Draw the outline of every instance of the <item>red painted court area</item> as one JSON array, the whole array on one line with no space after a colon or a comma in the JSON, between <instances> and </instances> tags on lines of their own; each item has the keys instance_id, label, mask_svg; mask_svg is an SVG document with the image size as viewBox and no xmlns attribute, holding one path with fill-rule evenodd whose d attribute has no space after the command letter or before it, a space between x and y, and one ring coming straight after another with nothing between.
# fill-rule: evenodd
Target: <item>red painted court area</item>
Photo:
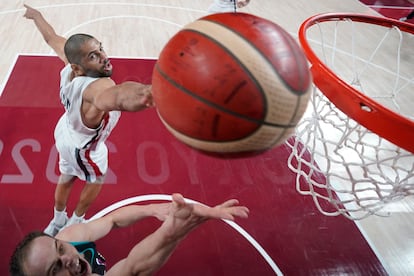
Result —
<instances>
[{"instance_id":1,"label":"red painted court area","mask_svg":"<svg viewBox=\"0 0 414 276\"><path fill-rule=\"evenodd\" d=\"M360 2L366 5L379 13L384 16L398 20L402 18L407 17L414 9L414 2L407 0L360 0ZM414 24L414 18L410 18L405 21Z\"/></svg>"},{"instance_id":2,"label":"red painted court area","mask_svg":"<svg viewBox=\"0 0 414 276\"><path fill-rule=\"evenodd\" d=\"M165 266L160 270L159 275L273 275L277 272L271 265L272 261L284 275L318 275L323 274L386 275L383 267L354 223L342 217L327 217L319 214L310 197L300 196L295 189L295 177L287 166L289 148L283 145L260 155L248 158L224 159L205 155L187 147L174 138L164 127L153 108L140 113L123 113L119 124L109 139L109 170L106 185L86 216L88 217L112 204L130 197L145 195L168 195L174 192L180 192L187 198L209 205L214 205L230 198L236 198L250 209L250 218L235 221L263 249L262 253L234 228L222 221L210 221L195 231L181 244ZM5 276L9 257L15 245L28 231L45 228L52 215L54 189L58 176L56 151L54 147L53 134L55 123L63 111L58 99L59 73L62 65L57 57L41 56L19 56L0 99L0 234L1 238L0 274ZM96 244L110 265L126 255L133 245L155 229L160 223L154 219L147 219L130 228L117 230ZM112 60L115 69L113 77L115 81L133 80L150 83L154 60L116 58ZM75 187L68 208L68 213L72 213L75 201L83 184L79 182ZM152 202L158 198L154 196L142 203ZM270 257L265 260L263 251Z\"/></svg>"}]
</instances>

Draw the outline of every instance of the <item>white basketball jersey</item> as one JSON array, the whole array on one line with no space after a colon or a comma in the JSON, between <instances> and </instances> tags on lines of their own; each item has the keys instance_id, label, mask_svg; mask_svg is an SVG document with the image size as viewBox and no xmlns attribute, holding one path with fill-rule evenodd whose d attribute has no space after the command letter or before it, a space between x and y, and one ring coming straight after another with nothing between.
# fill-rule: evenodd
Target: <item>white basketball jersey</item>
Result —
<instances>
[{"instance_id":1,"label":"white basketball jersey","mask_svg":"<svg viewBox=\"0 0 414 276\"><path fill-rule=\"evenodd\" d=\"M70 77L72 70L70 64L68 64L61 70L60 97L61 101L65 109L65 113L63 114L56 127L57 128L65 129L67 136L76 148L83 149L92 147L98 143L106 140L112 130L118 122L121 112L119 111L113 111L109 112L109 116L106 116L99 127L95 129L88 128L83 123L81 115L82 95L87 86L98 78L89 77L85 76L77 77L70 81Z\"/></svg>"}]
</instances>

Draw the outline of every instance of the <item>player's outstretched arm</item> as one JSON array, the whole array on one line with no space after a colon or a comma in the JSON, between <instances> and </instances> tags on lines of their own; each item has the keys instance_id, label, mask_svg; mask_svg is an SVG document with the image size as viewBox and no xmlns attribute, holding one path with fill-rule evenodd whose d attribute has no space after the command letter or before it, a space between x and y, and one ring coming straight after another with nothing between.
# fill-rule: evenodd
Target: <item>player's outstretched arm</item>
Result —
<instances>
[{"instance_id":1,"label":"player's outstretched arm","mask_svg":"<svg viewBox=\"0 0 414 276\"><path fill-rule=\"evenodd\" d=\"M152 87L153 86L136 82L127 81L117 85L111 80L107 78L102 78L90 84L84 93L84 99L100 110L105 111L117 110L124 111L139 111L154 106L152 95Z\"/></svg>"},{"instance_id":2,"label":"player's outstretched arm","mask_svg":"<svg viewBox=\"0 0 414 276\"><path fill-rule=\"evenodd\" d=\"M180 194L174 194L170 212L163 224L153 233L136 245L130 252L127 258L123 259L110 269L106 275L150 275L157 271L167 260L173 252L178 244L183 239L194 229L210 218L220 219L228 219L232 220L236 217L247 218L249 210L243 206L238 206L238 200L230 200L213 208L208 207L196 204L188 204Z\"/></svg>"},{"instance_id":3,"label":"player's outstretched arm","mask_svg":"<svg viewBox=\"0 0 414 276\"><path fill-rule=\"evenodd\" d=\"M41 13L37 10L28 5L24 4L24 6L26 9L24 16L28 19L33 20L36 26L42 35L45 41L56 53L62 61L66 64L68 63L66 57L64 53L64 47L66 40L64 37L57 35L54 29L46 20Z\"/></svg>"},{"instance_id":4,"label":"player's outstretched arm","mask_svg":"<svg viewBox=\"0 0 414 276\"><path fill-rule=\"evenodd\" d=\"M170 209L170 203L158 203L160 204L138 205L131 205L120 208L102 217L84 224L75 224L63 229L63 230L56 235L56 238L67 241L95 241L107 235L112 229L117 228L126 227L148 217L155 217L162 221L166 219Z\"/></svg>"}]
</instances>

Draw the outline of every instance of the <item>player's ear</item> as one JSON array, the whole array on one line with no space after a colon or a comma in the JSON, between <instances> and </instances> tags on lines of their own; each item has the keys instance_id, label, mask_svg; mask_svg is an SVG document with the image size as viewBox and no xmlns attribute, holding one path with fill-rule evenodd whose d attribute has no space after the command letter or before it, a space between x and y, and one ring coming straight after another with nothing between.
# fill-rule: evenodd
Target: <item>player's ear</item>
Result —
<instances>
[{"instance_id":1,"label":"player's ear","mask_svg":"<svg viewBox=\"0 0 414 276\"><path fill-rule=\"evenodd\" d=\"M80 65L76 64L71 64L72 71L73 71L75 76L81 76L85 75L85 73L83 69Z\"/></svg>"}]
</instances>

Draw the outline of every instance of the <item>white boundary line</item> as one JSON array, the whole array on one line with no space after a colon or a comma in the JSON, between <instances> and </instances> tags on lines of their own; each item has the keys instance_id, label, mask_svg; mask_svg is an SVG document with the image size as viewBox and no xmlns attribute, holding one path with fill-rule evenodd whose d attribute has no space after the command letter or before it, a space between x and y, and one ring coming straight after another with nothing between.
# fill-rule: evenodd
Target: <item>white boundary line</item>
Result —
<instances>
[{"instance_id":1,"label":"white boundary line","mask_svg":"<svg viewBox=\"0 0 414 276\"><path fill-rule=\"evenodd\" d=\"M12 70L14 69L18 58L20 55L21 54L16 54L11 64L10 65L8 70L4 78L0 84L0 98L3 93L3 91L11 75Z\"/></svg>"},{"instance_id":2,"label":"white boundary line","mask_svg":"<svg viewBox=\"0 0 414 276\"><path fill-rule=\"evenodd\" d=\"M138 15L117 15L115 16L111 16L101 17L95 18L91 20L85 21L82 23L77 25L66 31L63 35L65 37L69 36L69 34L73 32L77 29L84 26L97 22L102 21L113 19L144 19L152 21L157 21L171 25L179 28L180 29L184 26L168 20L167 20L160 18L148 16Z\"/></svg>"},{"instance_id":3,"label":"white boundary line","mask_svg":"<svg viewBox=\"0 0 414 276\"><path fill-rule=\"evenodd\" d=\"M157 8L163 8L170 9L183 10L193 12L198 12L203 14L207 14L207 10L201 10L197 9L187 8L176 6L167 5L153 4L131 3L108 2L85 2L81 3L70 3L60 4L40 5L36 6L34 5L33 7L39 10L50 8L56 8L74 6L72 7L81 6L90 6L88 5L97 6L109 5L112 6L137 6ZM16 9L0 11L0 15L8 14L12 13L21 12L27 10L24 8L19 8L21 9Z\"/></svg>"},{"instance_id":4,"label":"white boundary line","mask_svg":"<svg viewBox=\"0 0 414 276\"><path fill-rule=\"evenodd\" d=\"M137 196L125 199L117 202L105 208L94 215L87 221L91 221L99 218L119 208L127 205L144 201L155 200L162 200L171 201L172 199L171 195L159 194L152 194L148 195ZM276 275L284 275L273 260L256 240L241 227L233 221L222 219L222 220L229 225L248 241L260 254L266 261L270 266ZM191 203L203 204L194 200L189 199L185 198L185 201Z\"/></svg>"}]
</instances>

